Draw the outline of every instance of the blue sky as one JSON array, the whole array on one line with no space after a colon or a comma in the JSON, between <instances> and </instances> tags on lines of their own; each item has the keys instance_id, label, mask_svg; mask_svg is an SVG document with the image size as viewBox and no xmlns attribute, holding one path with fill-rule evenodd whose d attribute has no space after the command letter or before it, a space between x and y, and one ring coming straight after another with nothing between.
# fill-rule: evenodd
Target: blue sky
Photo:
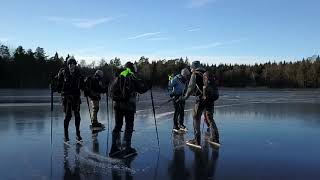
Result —
<instances>
[{"instance_id":1,"label":"blue sky","mask_svg":"<svg viewBox=\"0 0 320 180\"><path fill-rule=\"evenodd\" d=\"M319 19L318 21L320 1L312 0L181 0L105 0L101 1L75 0L71 1L65 0L30 0L26 1L12 0L2 0L0 8L1 15L0 42L14 48L21 44L25 49L30 48L34 50L37 46L43 47L49 56L57 52L64 56L68 53L73 54L78 60L83 59L90 61L104 58L108 60L116 56L121 58L122 62L135 59L143 55L153 59L179 57L187 57L191 60L199 60L210 63L242 63L251 64L257 62L264 62L268 60L294 60L320 53Z\"/></svg>"}]
</instances>

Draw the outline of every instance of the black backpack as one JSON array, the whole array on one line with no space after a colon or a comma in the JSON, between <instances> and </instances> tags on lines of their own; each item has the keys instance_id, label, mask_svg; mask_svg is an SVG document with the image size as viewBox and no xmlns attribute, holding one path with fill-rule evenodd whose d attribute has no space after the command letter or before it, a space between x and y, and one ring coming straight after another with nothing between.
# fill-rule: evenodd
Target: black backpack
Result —
<instances>
[{"instance_id":1,"label":"black backpack","mask_svg":"<svg viewBox=\"0 0 320 180\"><path fill-rule=\"evenodd\" d=\"M203 74L203 94L202 94L205 99L209 102L213 102L219 99L219 93L217 85L215 82L215 77L211 72L207 71Z\"/></svg>"},{"instance_id":2,"label":"black backpack","mask_svg":"<svg viewBox=\"0 0 320 180\"><path fill-rule=\"evenodd\" d=\"M133 93L135 93L134 87L134 83L131 75L126 77L119 75L121 76L116 77L112 83L110 87L110 97L115 101L128 101L131 96L133 96Z\"/></svg>"}]
</instances>

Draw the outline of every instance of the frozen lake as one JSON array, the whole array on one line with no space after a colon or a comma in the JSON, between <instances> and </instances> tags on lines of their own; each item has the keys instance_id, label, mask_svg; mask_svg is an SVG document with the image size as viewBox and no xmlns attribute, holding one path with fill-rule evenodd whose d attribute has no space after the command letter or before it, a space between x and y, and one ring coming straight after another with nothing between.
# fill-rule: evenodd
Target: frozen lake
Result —
<instances>
[{"instance_id":1,"label":"frozen lake","mask_svg":"<svg viewBox=\"0 0 320 180\"><path fill-rule=\"evenodd\" d=\"M107 153L110 149L111 143L111 132L114 125L113 112L109 101L109 114L107 113L106 96L103 97L98 119L106 125L106 130L99 133L97 137L93 137L89 127L90 122L88 108L84 98L81 107L81 131L84 142L82 146L76 146L75 141L75 133L74 120L70 121L69 132L72 146L63 145L63 121L64 117L59 95L55 93L53 114L50 110L50 92L46 90L0 90L0 169L1 179L125 179L129 180L134 179L243 179L247 180L254 179L264 180L275 179L319 179L320 175L320 117L320 90L264 90L222 89L220 98L216 103L214 116L220 132L221 147L218 151L202 141L203 150L195 150L184 145L184 141L193 137L192 118L191 112L192 104L192 98L187 102L186 107L185 124L189 130L185 135L173 135L171 131L173 124L173 107L171 103L165 105L157 109L156 113L160 142L160 151L158 147L149 91L139 98L133 137L133 145L139 153L135 158L124 161L108 158ZM168 97L164 91L156 90L154 94L156 107L166 101ZM108 117L110 121L110 128L108 132ZM52 123L52 139L51 143L51 121Z\"/></svg>"}]
</instances>

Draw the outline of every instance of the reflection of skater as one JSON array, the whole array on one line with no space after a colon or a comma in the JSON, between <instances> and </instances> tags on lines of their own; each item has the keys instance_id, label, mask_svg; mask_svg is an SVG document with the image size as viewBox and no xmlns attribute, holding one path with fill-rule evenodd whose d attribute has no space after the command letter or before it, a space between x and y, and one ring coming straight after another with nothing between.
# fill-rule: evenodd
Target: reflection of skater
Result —
<instances>
[{"instance_id":1,"label":"reflection of skater","mask_svg":"<svg viewBox=\"0 0 320 180\"><path fill-rule=\"evenodd\" d=\"M170 97L173 98L174 109L175 109L174 113L173 122L174 122L173 131L178 133L181 129L182 130L186 131L187 130L184 124L184 115L185 101L182 101L181 99L185 92L186 86L187 80L188 82L188 77L190 74L189 70L186 68L185 68L181 70L181 74L176 75L173 79L169 81L169 85L168 89L170 90ZM179 118L179 123L178 121Z\"/></svg>"},{"instance_id":2,"label":"reflection of skater","mask_svg":"<svg viewBox=\"0 0 320 180\"><path fill-rule=\"evenodd\" d=\"M194 161L193 165L194 175L193 173L194 178L192 179L215 179L215 175L218 157L219 157L219 151L213 150L212 151L210 156L210 149L208 146L208 144L205 144L203 150L201 151L192 147L190 147L190 149L193 153L194 151Z\"/></svg>"},{"instance_id":3,"label":"reflection of skater","mask_svg":"<svg viewBox=\"0 0 320 180\"><path fill-rule=\"evenodd\" d=\"M122 180L122 173L116 170L117 169L113 169L111 170L112 180ZM130 157L125 159L124 160L125 165L129 168L131 168L131 165L135 158L135 156ZM125 175L124 180L133 180L133 174L131 172L127 171L126 170L124 177Z\"/></svg>"},{"instance_id":4,"label":"reflection of skater","mask_svg":"<svg viewBox=\"0 0 320 180\"><path fill-rule=\"evenodd\" d=\"M80 174L80 163L78 159L76 157L75 160L75 164L74 169L72 172L72 167L71 169L68 155L69 146L68 145L64 145L64 180L79 180L81 179ZM76 144L76 152L79 156L81 146L81 145Z\"/></svg>"},{"instance_id":5,"label":"reflection of skater","mask_svg":"<svg viewBox=\"0 0 320 180\"><path fill-rule=\"evenodd\" d=\"M185 159L184 138L184 134L175 134L174 132L173 137L173 148L174 152L173 155L173 159L170 163L168 168L168 172L172 180L181 179L187 179L188 175L187 169L185 165Z\"/></svg>"},{"instance_id":6,"label":"reflection of skater","mask_svg":"<svg viewBox=\"0 0 320 180\"><path fill-rule=\"evenodd\" d=\"M97 131L93 130L92 133L92 149L93 153L99 154L99 148L98 133L101 131ZM92 174L94 176L89 178L92 179L98 180L103 179L102 176L99 171L92 170L94 171L92 172L96 172Z\"/></svg>"}]
</instances>

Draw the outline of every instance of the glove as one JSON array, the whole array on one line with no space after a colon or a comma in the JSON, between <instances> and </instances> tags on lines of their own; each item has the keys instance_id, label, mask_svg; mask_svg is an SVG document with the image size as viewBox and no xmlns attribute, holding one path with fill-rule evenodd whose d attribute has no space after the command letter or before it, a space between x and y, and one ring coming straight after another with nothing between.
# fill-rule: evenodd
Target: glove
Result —
<instances>
[{"instance_id":1,"label":"glove","mask_svg":"<svg viewBox=\"0 0 320 180\"><path fill-rule=\"evenodd\" d=\"M174 93L170 93L169 97L170 95L170 98L173 98L175 96Z\"/></svg>"},{"instance_id":2,"label":"glove","mask_svg":"<svg viewBox=\"0 0 320 180\"><path fill-rule=\"evenodd\" d=\"M176 103L181 102L182 104L185 100L184 96L180 96L177 100L175 100Z\"/></svg>"}]
</instances>

